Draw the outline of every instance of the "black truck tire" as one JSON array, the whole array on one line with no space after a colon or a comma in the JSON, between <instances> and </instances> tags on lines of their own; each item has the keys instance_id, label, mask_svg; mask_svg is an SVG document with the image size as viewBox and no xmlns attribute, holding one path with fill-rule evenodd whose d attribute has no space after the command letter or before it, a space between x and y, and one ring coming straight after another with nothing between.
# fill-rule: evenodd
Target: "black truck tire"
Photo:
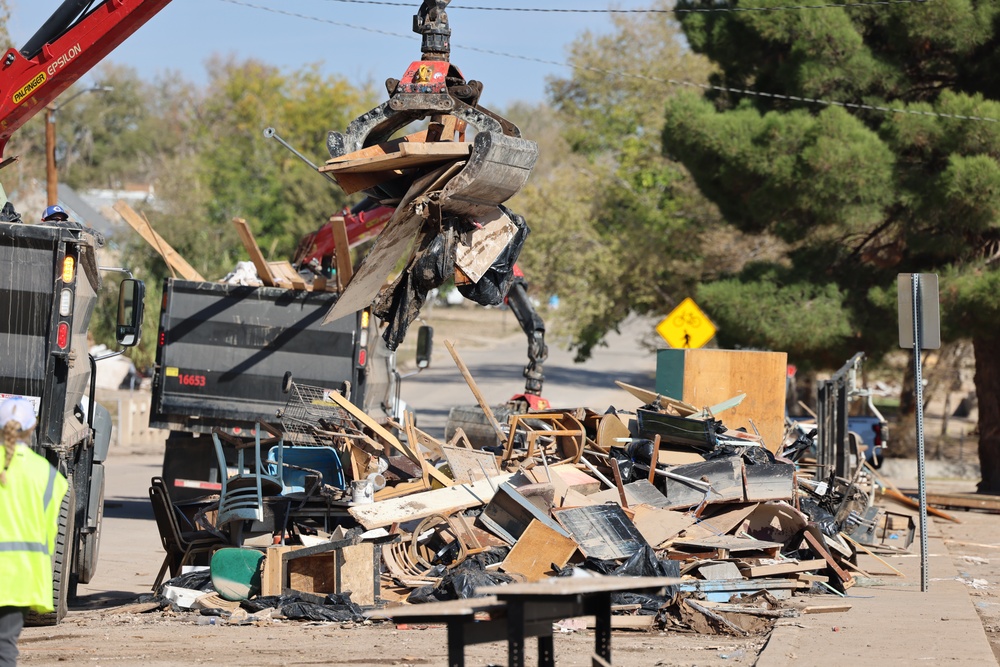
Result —
<instances>
[{"instance_id":1,"label":"black truck tire","mask_svg":"<svg viewBox=\"0 0 1000 667\"><path fill-rule=\"evenodd\" d=\"M63 500L59 515L59 529L56 539L53 561L53 612L45 613L29 612L25 619L25 625L35 627L56 625L68 614L68 601L70 594L72 571L72 543L74 534L75 514L75 495L72 478L70 478L68 491Z\"/></svg>"},{"instance_id":2,"label":"black truck tire","mask_svg":"<svg viewBox=\"0 0 1000 667\"><path fill-rule=\"evenodd\" d=\"M445 433L445 440L450 442L458 428L462 429L474 449L481 449L487 446L494 447L500 445L504 445L489 421L481 407L477 406L457 406L450 409L446 424ZM505 425L512 411L509 407L502 405L491 407L495 418L500 425Z\"/></svg>"},{"instance_id":3,"label":"black truck tire","mask_svg":"<svg viewBox=\"0 0 1000 667\"><path fill-rule=\"evenodd\" d=\"M77 556L77 584L88 584L96 574L98 561L103 515L106 477L101 483L98 493L98 511L96 527L93 532L81 535Z\"/></svg>"}]
</instances>

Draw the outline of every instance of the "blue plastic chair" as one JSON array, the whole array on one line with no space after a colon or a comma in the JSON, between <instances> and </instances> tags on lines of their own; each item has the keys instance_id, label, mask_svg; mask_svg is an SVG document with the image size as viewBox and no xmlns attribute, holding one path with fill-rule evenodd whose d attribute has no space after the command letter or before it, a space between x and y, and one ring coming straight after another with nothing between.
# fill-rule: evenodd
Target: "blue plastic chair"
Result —
<instances>
[{"instance_id":1,"label":"blue plastic chair","mask_svg":"<svg viewBox=\"0 0 1000 667\"><path fill-rule=\"evenodd\" d=\"M285 493L305 492L308 483L307 475L319 473L320 483L343 489L347 487L339 454L334 448L325 446L302 446L280 445L271 448L268 453L267 463L269 475L282 479Z\"/></svg>"}]
</instances>

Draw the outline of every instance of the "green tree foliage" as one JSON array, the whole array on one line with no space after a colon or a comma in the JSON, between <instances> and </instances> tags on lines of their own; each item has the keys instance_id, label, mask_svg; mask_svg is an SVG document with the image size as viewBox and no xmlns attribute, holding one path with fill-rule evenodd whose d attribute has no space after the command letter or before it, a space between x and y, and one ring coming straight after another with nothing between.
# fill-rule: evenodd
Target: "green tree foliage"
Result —
<instances>
[{"instance_id":1,"label":"green tree foliage","mask_svg":"<svg viewBox=\"0 0 1000 667\"><path fill-rule=\"evenodd\" d=\"M583 34L570 46L569 61L574 67L571 76L549 81L549 93L556 115L534 114L535 121L548 117L551 129L536 135L526 130L527 137L544 136L540 152L557 156L544 162L514 207L522 206L533 232L523 254L533 292L560 295L563 310L574 315L562 321L580 361L631 313L665 312L690 291L703 261L698 239L712 218L712 212L694 192L682 167L661 155L657 139L663 126L662 107L673 91L662 82L680 72L695 80L703 80L709 70L706 62L683 49L675 24L665 18L615 16L610 34Z\"/></svg>"},{"instance_id":2,"label":"green tree foliage","mask_svg":"<svg viewBox=\"0 0 1000 667\"><path fill-rule=\"evenodd\" d=\"M859 349L875 356L894 345L896 272L936 271L942 274L943 307L948 336L972 336L976 351L984 489L1000 490L1000 406L997 392L983 389L1000 384L1000 360L995 353L1000 315L996 307L996 243L1000 238L1000 124L955 116L1000 118L997 55L1000 3L944 0L929 4L771 12L687 13L680 19L691 46L718 65L710 83L733 90L713 91L706 100L688 93L667 100L664 150L687 165L702 191L719 206L727 220L744 231L774 233L790 245L781 266L799 269L791 279L777 267L749 270L721 285L702 289L707 308L731 309L737 292L746 298L778 292L790 298L800 289L805 302L825 301L826 326L812 316L788 319L781 329L749 325L741 342L793 349L818 359L839 349L842 358ZM808 104L796 99L739 94L741 88L775 95L833 100L851 107ZM754 6L777 6L780 0L754 0Z\"/></svg>"}]
</instances>

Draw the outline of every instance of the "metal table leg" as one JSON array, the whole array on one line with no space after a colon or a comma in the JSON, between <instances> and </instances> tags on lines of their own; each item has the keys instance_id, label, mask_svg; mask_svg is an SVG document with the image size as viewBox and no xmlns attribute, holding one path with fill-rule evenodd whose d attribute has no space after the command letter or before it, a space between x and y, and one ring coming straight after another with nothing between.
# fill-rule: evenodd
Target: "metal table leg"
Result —
<instances>
[{"instance_id":1,"label":"metal table leg","mask_svg":"<svg viewBox=\"0 0 1000 667\"><path fill-rule=\"evenodd\" d=\"M448 660L449 667L464 667L465 629L463 621L452 621L447 624Z\"/></svg>"},{"instance_id":2,"label":"metal table leg","mask_svg":"<svg viewBox=\"0 0 1000 667\"><path fill-rule=\"evenodd\" d=\"M510 600L507 604L508 661L508 667L524 667L525 623L525 603L521 601Z\"/></svg>"},{"instance_id":3,"label":"metal table leg","mask_svg":"<svg viewBox=\"0 0 1000 667\"><path fill-rule=\"evenodd\" d=\"M595 653L610 664L611 660L611 592L593 595L593 601L595 616Z\"/></svg>"}]
</instances>

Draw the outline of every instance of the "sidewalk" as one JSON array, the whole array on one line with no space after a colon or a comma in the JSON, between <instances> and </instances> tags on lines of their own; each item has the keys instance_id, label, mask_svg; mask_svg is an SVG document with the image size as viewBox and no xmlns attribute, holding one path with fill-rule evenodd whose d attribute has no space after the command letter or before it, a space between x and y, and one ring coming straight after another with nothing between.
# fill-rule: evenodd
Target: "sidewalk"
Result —
<instances>
[{"instance_id":1,"label":"sidewalk","mask_svg":"<svg viewBox=\"0 0 1000 667\"><path fill-rule=\"evenodd\" d=\"M941 537L938 520L931 518L929 522L929 591L921 592L919 535L914 542L909 556L882 557L890 564L904 573L906 577L878 577L879 586L864 585L864 580L848 590L844 600L828 595L815 598L816 605L843 601L854 605L848 612L810 615L779 620L755 667L811 666L847 667L928 664L968 665L978 667L997 664L967 587L956 580L959 574ZM864 555L858 557L860 567L870 572L885 572L887 568L870 556Z\"/></svg>"}]
</instances>

